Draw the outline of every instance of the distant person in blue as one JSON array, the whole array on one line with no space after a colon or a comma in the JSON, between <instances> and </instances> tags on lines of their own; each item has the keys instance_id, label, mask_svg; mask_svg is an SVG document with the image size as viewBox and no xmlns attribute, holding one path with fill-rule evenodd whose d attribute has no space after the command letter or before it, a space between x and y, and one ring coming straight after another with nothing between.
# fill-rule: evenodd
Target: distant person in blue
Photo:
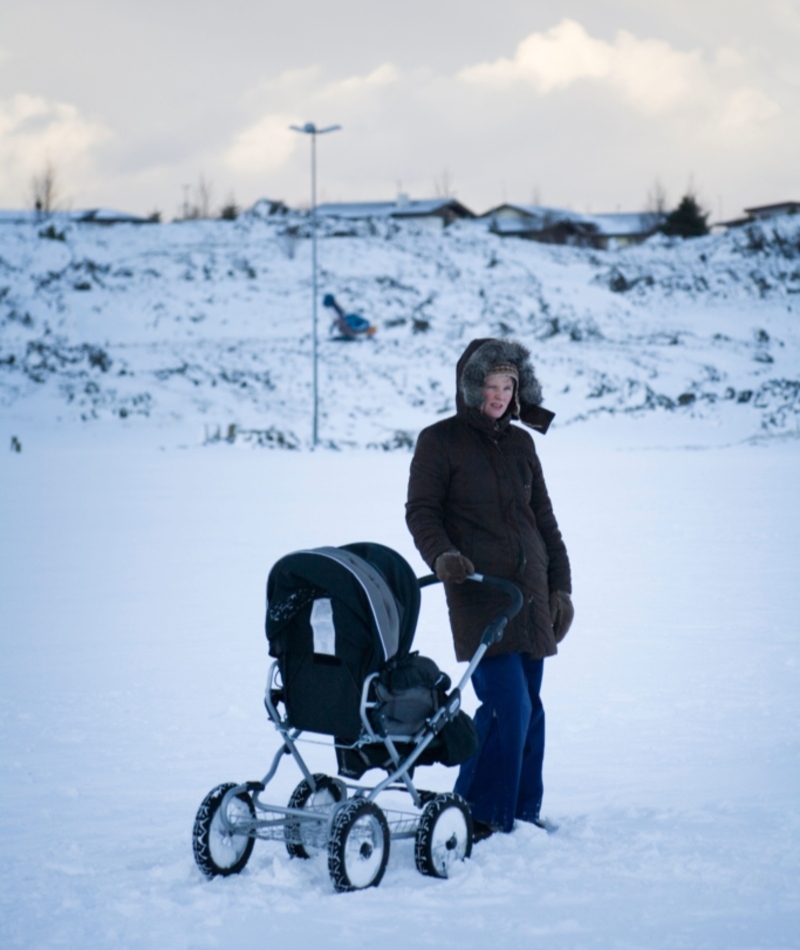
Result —
<instances>
[{"instance_id":1,"label":"distant person in blue","mask_svg":"<svg viewBox=\"0 0 800 950\"><path fill-rule=\"evenodd\" d=\"M376 328L366 319L355 313L347 314L337 302L332 294L326 294L323 300L323 305L333 312L333 320L330 332L338 332L339 336L334 338L341 340L352 340L371 336L376 332Z\"/></svg>"}]
</instances>

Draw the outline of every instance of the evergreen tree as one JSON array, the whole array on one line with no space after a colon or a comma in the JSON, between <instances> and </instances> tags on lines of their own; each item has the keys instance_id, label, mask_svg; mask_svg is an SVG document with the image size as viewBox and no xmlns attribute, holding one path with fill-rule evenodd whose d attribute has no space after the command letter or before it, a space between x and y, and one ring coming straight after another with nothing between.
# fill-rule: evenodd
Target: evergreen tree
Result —
<instances>
[{"instance_id":1,"label":"evergreen tree","mask_svg":"<svg viewBox=\"0 0 800 950\"><path fill-rule=\"evenodd\" d=\"M708 213L702 210L694 195L688 194L681 199L679 204L667 217L660 229L665 234L670 236L691 237L702 236L710 232L707 223Z\"/></svg>"}]
</instances>

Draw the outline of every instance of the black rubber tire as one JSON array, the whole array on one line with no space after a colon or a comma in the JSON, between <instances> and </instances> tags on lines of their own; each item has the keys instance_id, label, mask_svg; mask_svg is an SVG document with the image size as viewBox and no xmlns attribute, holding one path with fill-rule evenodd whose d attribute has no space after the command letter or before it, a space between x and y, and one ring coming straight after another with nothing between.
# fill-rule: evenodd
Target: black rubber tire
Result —
<instances>
[{"instance_id":1,"label":"black rubber tire","mask_svg":"<svg viewBox=\"0 0 800 950\"><path fill-rule=\"evenodd\" d=\"M415 862L418 870L424 875L447 879L449 869L454 861L467 859L471 856L473 841L473 825L469 807L462 797L454 793L447 793L438 796L428 803L422 812L415 839Z\"/></svg>"},{"instance_id":2,"label":"black rubber tire","mask_svg":"<svg viewBox=\"0 0 800 950\"><path fill-rule=\"evenodd\" d=\"M379 885L388 863L390 845L390 831L385 817L378 805L363 799L353 799L337 810L332 826L328 848L328 864L330 877L337 892L351 891Z\"/></svg>"},{"instance_id":3,"label":"black rubber tire","mask_svg":"<svg viewBox=\"0 0 800 950\"><path fill-rule=\"evenodd\" d=\"M193 831L193 850L196 863L206 877L225 876L239 873L245 867L252 853L255 841L254 837L225 833L219 826L220 818L219 811L223 798L229 789L236 787L236 783L225 783L214 788L203 801L196 815ZM249 795L243 792L236 796L229 809L242 816L256 817L255 807Z\"/></svg>"},{"instance_id":4,"label":"black rubber tire","mask_svg":"<svg viewBox=\"0 0 800 950\"><path fill-rule=\"evenodd\" d=\"M311 803L312 808L316 803L324 805L338 803L346 797L346 789L340 781L321 773L315 773L313 776L317 789L314 793L308 781L304 779L295 789L288 803L288 807L303 809ZM311 835L304 840L304 826L313 824L311 822L289 821L285 827L284 834L286 847L290 856L305 859L312 857L325 849L325 845L317 846L310 841ZM325 832L314 823L315 836L321 839Z\"/></svg>"}]
</instances>

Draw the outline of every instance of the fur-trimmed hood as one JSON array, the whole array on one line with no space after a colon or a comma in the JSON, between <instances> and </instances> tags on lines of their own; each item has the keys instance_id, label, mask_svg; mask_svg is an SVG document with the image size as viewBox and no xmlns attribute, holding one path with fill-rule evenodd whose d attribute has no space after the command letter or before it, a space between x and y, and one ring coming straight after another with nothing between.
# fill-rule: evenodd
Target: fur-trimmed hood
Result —
<instances>
[{"instance_id":1,"label":"fur-trimmed hood","mask_svg":"<svg viewBox=\"0 0 800 950\"><path fill-rule=\"evenodd\" d=\"M480 410L483 400L483 386L487 373L497 364L510 363L517 367L519 378L518 390L504 418L519 418L525 425L544 433L555 415L541 407L542 390L531 363L528 349L516 341L485 338L472 341L467 347L458 362L456 371L457 385L456 403L458 412L463 412L468 408ZM519 409L515 404L518 399Z\"/></svg>"}]
</instances>

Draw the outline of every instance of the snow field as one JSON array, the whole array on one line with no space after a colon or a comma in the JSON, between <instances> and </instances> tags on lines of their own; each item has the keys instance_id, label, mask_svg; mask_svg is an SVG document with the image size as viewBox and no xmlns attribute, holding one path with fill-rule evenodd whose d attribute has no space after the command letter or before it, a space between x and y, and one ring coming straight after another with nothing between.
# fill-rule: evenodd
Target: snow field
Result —
<instances>
[{"instance_id":1,"label":"snow field","mask_svg":"<svg viewBox=\"0 0 800 950\"><path fill-rule=\"evenodd\" d=\"M352 895L334 895L324 859L290 861L281 845L260 842L241 876L206 882L194 866L190 839L193 816L206 791L220 782L261 777L278 743L260 704L269 662L263 628L265 575L276 558L298 548L370 538L391 545L424 574L402 520L408 453L261 452L236 443L161 452L136 429L64 430L27 439L21 454L0 454L0 596L3 606L0 727L4 782L0 815L2 946L171 948L400 946L598 948L784 948L797 947L800 756L797 623L800 454L795 440L704 451L616 450L599 428L557 428L537 445L574 567L577 620L558 657L546 663L544 694L548 718L545 813L561 827L553 836L526 826L481 844L447 882L427 879L415 872L410 842L395 843L381 887ZM426 589L415 646L456 674L441 590ZM655 446L673 441L664 429L635 423L620 441ZM301 776L286 759L267 797L283 802ZM419 771L423 788L450 789L456 772L439 767ZM333 771L332 752L311 746L312 768Z\"/></svg>"}]
</instances>

